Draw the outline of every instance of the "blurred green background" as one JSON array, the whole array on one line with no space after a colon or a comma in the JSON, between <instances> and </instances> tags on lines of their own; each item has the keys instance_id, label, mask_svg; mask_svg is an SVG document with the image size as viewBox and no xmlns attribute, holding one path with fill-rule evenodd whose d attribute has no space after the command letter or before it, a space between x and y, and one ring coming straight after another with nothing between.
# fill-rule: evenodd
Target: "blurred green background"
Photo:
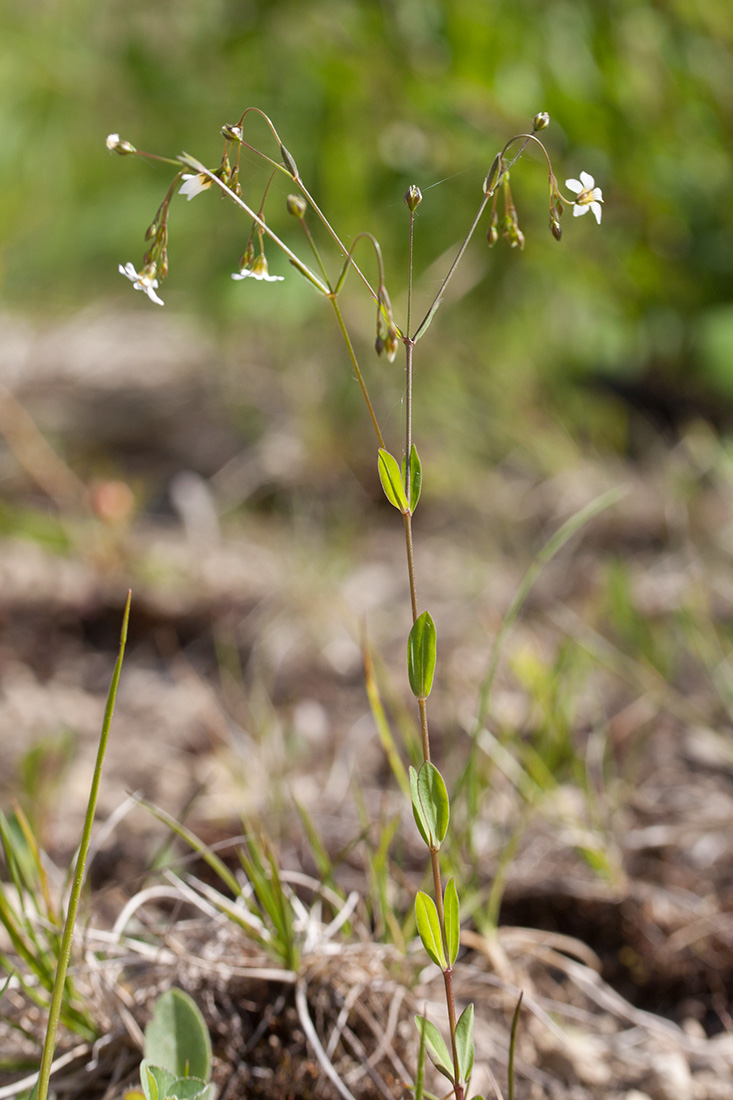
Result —
<instances>
[{"instance_id":1,"label":"blurred green background","mask_svg":"<svg viewBox=\"0 0 733 1100\"><path fill-rule=\"evenodd\" d=\"M386 252L388 286L399 311L404 306L406 223L402 194L411 182L424 189L416 240L417 308L426 306L479 201L482 180L498 148L542 109L553 117L546 139L560 180L588 170L604 190L604 224L566 217L560 245L548 232L545 172L533 153L513 173L514 194L527 243L525 252L486 248L483 226L422 350L423 425L437 433L451 411L461 418L477 458L494 459L517 442L541 452L546 419L592 447L629 447L626 398L662 424L702 412L725 421L733 405L733 171L733 21L728 0L670 0L666 4L613 0L204 0L5 0L0 15L0 279L4 308L43 321L102 302L143 311L156 309L121 282L116 263L142 259L143 235L170 180L169 168L107 153L103 138L113 130L145 150L173 156L184 148L215 168L222 144L218 128L255 104L271 115L310 189L346 240L364 228L377 234ZM210 193L190 204L178 199L171 213L170 275L162 289L168 311L197 315L208 332L266 342L275 361L289 361L304 348L327 363L342 353L322 301L270 250L270 268L289 277L275 288L229 280L249 227ZM294 226L277 216L287 189L277 181L269 220L295 242ZM333 420L360 415L357 394L333 397ZM366 300L360 325L368 348L374 319ZM244 165L254 180L266 178L257 164ZM352 385L346 369L332 385Z\"/></svg>"}]
</instances>

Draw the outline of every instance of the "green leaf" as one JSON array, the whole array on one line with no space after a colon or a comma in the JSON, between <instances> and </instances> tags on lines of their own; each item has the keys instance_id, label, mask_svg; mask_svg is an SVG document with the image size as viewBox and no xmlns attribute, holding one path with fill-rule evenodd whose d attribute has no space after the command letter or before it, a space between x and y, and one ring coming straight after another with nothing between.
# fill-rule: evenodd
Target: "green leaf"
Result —
<instances>
[{"instance_id":1,"label":"green leaf","mask_svg":"<svg viewBox=\"0 0 733 1100\"><path fill-rule=\"evenodd\" d=\"M454 1081L454 1071L452 1061L447 1047L437 1028L425 1017L417 1016L415 1020L418 1030L425 1043L430 1058L437 1070L446 1077L453 1085Z\"/></svg>"},{"instance_id":2,"label":"green leaf","mask_svg":"<svg viewBox=\"0 0 733 1100\"><path fill-rule=\"evenodd\" d=\"M457 958L460 942L460 922L459 901L454 878L450 878L447 882L444 893L444 915L449 966L453 966Z\"/></svg>"},{"instance_id":3,"label":"green leaf","mask_svg":"<svg viewBox=\"0 0 733 1100\"><path fill-rule=\"evenodd\" d=\"M413 813L417 827L425 843L428 847L432 846L433 842L430 835L430 824L428 819L423 810L419 795L418 784L418 773L414 767L409 766L409 776Z\"/></svg>"},{"instance_id":4,"label":"green leaf","mask_svg":"<svg viewBox=\"0 0 733 1100\"><path fill-rule=\"evenodd\" d=\"M408 640L408 674L411 688L416 698L424 700L429 696L432 689L436 660L436 630L434 622L428 611L424 611L417 619L410 632Z\"/></svg>"},{"instance_id":5,"label":"green leaf","mask_svg":"<svg viewBox=\"0 0 733 1100\"><path fill-rule=\"evenodd\" d=\"M173 988L162 995L156 1003L152 1018L145 1031L145 1057L147 1062L163 1067L173 1074L173 1079L190 1076L208 1080L211 1069L211 1041L204 1018L192 998L181 989Z\"/></svg>"},{"instance_id":6,"label":"green leaf","mask_svg":"<svg viewBox=\"0 0 733 1100\"><path fill-rule=\"evenodd\" d=\"M431 960L443 970L447 969L437 908L432 898L423 891L419 891L416 896L415 911L417 929L424 947Z\"/></svg>"},{"instance_id":7,"label":"green leaf","mask_svg":"<svg viewBox=\"0 0 733 1100\"><path fill-rule=\"evenodd\" d=\"M176 1074L161 1066L150 1064L149 1059L143 1059L140 1068L141 1081L146 1100L163 1100L167 1093L168 1089L176 1079Z\"/></svg>"},{"instance_id":8,"label":"green leaf","mask_svg":"<svg viewBox=\"0 0 733 1100\"><path fill-rule=\"evenodd\" d=\"M406 497L399 466L395 458L384 448L380 448L378 454L378 468L380 480L385 494L390 503L404 514L410 512Z\"/></svg>"},{"instance_id":9,"label":"green leaf","mask_svg":"<svg viewBox=\"0 0 733 1100\"><path fill-rule=\"evenodd\" d=\"M466 1084L470 1078L474 1061L474 1042L473 1038L474 1016L474 1004L469 1004L463 1012L456 1025L456 1045L461 1083Z\"/></svg>"},{"instance_id":10,"label":"green leaf","mask_svg":"<svg viewBox=\"0 0 733 1100\"><path fill-rule=\"evenodd\" d=\"M422 476L422 470L420 461L416 447L412 443L410 454L410 513L414 514L421 494ZM406 458L402 459L402 481L406 486Z\"/></svg>"},{"instance_id":11,"label":"green leaf","mask_svg":"<svg viewBox=\"0 0 733 1100\"><path fill-rule=\"evenodd\" d=\"M438 850L446 834L450 815L448 795L444 780L433 763L425 761L414 778L411 771L411 786L413 797L413 811L417 825L426 843L431 850Z\"/></svg>"},{"instance_id":12,"label":"green leaf","mask_svg":"<svg viewBox=\"0 0 733 1100\"><path fill-rule=\"evenodd\" d=\"M210 1086L207 1086L206 1082L196 1077L181 1077L176 1079L166 1092L165 1100L204 1100L204 1095L210 1093Z\"/></svg>"}]
</instances>

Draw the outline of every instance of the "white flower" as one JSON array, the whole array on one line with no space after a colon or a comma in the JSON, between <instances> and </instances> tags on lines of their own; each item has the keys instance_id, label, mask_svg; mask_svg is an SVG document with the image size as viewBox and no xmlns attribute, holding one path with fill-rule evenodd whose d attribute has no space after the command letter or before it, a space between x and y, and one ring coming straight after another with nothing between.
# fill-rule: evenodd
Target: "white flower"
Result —
<instances>
[{"instance_id":1,"label":"white flower","mask_svg":"<svg viewBox=\"0 0 733 1100\"><path fill-rule=\"evenodd\" d=\"M202 173L197 174L184 174L182 178L184 182L179 191L179 194L186 195L189 201L197 195L211 187L212 181Z\"/></svg>"},{"instance_id":2,"label":"white flower","mask_svg":"<svg viewBox=\"0 0 733 1100\"><path fill-rule=\"evenodd\" d=\"M270 282L279 281L283 281L284 277L269 275L266 257L262 253L248 266L243 266L239 272L231 274L232 279L239 280L252 277L257 280Z\"/></svg>"},{"instance_id":3,"label":"white flower","mask_svg":"<svg viewBox=\"0 0 733 1100\"><path fill-rule=\"evenodd\" d=\"M138 272L132 263L128 262L125 266L118 265L118 271L133 283L134 289L143 291L151 301L162 306L165 302L155 293L158 283L156 276L156 268L154 264L148 265Z\"/></svg>"},{"instance_id":4,"label":"white flower","mask_svg":"<svg viewBox=\"0 0 733 1100\"><path fill-rule=\"evenodd\" d=\"M120 142L120 135L117 133L113 133L108 135L106 139L106 146L108 150L113 151Z\"/></svg>"},{"instance_id":5,"label":"white flower","mask_svg":"<svg viewBox=\"0 0 733 1100\"><path fill-rule=\"evenodd\" d=\"M573 179L566 180L566 187L576 194L573 209L573 216L579 216L585 214L589 208L593 213L597 222L601 223L602 209L601 205L603 201L601 188L595 186L594 178L586 172L580 172L580 181Z\"/></svg>"}]
</instances>

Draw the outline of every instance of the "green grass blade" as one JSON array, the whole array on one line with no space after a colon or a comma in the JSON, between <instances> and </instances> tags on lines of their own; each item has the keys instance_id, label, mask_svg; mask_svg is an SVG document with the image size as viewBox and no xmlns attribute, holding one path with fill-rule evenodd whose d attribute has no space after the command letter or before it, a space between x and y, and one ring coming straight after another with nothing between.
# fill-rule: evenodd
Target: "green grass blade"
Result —
<instances>
[{"instance_id":1,"label":"green grass blade","mask_svg":"<svg viewBox=\"0 0 733 1100\"><path fill-rule=\"evenodd\" d=\"M73 933L82 889L85 868L97 802L104 759L114 710L126 643L132 593L128 591L127 599L124 611L119 650L108 695L90 792L62 939L61 948L53 991L36 1092L38 1100L47 1100L51 1068L59 1020L61 1016L66 985L66 976L70 959Z\"/></svg>"}]
</instances>

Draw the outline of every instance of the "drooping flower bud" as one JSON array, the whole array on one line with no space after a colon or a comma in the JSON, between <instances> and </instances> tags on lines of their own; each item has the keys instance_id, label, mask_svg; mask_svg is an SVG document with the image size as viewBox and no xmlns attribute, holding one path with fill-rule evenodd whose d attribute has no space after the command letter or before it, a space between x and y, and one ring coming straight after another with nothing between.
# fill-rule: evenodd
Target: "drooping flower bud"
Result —
<instances>
[{"instance_id":1,"label":"drooping flower bud","mask_svg":"<svg viewBox=\"0 0 733 1100\"><path fill-rule=\"evenodd\" d=\"M114 151L120 155L128 155L137 152L136 148L129 142L121 139L119 134L114 133L108 135L105 143L108 150Z\"/></svg>"},{"instance_id":2,"label":"drooping flower bud","mask_svg":"<svg viewBox=\"0 0 733 1100\"><path fill-rule=\"evenodd\" d=\"M550 115L545 111L535 114L533 121L533 132L538 132L548 127L550 122Z\"/></svg>"},{"instance_id":3,"label":"drooping flower bud","mask_svg":"<svg viewBox=\"0 0 733 1100\"><path fill-rule=\"evenodd\" d=\"M553 237L558 241L560 241L562 236L562 227L559 221L554 217L550 217L550 227Z\"/></svg>"},{"instance_id":4,"label":"drooping flower bud","mask_svg":"<svg viewBox=\"0 0 733 1100\"><path fill-rule=\"evenodd\" d=\"M307 206L305 199L301 196L291 194L287 196L286 204L288 213L302 220L306 214Z\"/></svg>"},{"instance_id":5,"label":"drooping flower bud","mask_svg":"<svg viewBox=\"0 0 733 1100\"><path fill-rule=\"evenodd\" d=\"M221 134L228 140L241 143L243 138L242 126L226 124L221 127Z\"/></svg>"},{"instance_id":6,"label":"drooping flower bud","mask_svg":"<svg viewBox=\"0 0 733 1100\"><path fill-rule=\"evenodd\" d=\"M391 325L388 330L384 343L384 348L387 358L390 363L395 360L399 344L399 339L398 332L395 326Z\"/></svg>"},{"instance_id":7,"label":"drooping flower bud","mask_svg":"<svg viewBox=\"0 0 733 1100\"><path fill-rule=\"evenodd\" d=\"M412 183L408 188L404 196L404 200L411 213L413 214L422 201L422 194L419 188Z\"/></svg>"}]
</instances>

